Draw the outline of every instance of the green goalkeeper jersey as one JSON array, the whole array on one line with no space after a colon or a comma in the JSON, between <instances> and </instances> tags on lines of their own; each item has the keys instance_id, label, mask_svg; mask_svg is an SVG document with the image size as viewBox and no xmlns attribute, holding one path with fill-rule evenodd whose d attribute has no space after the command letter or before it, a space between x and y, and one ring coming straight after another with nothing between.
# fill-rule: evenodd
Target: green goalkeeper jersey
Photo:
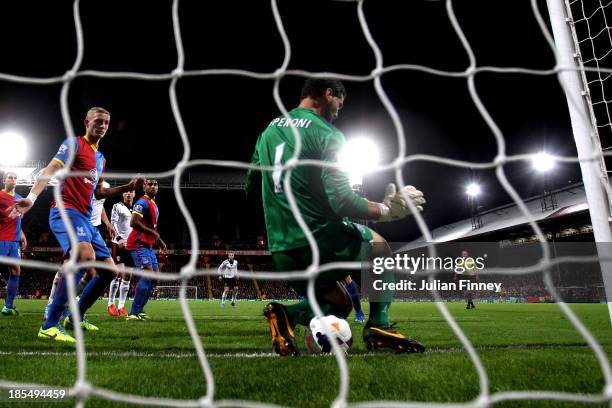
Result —
<instances>
[{"instance_id":1,"label":"green goalkeeper jersey","mask_svg":"<svg viewBox=\"0 0 612 408\"><path fill-rule=\"evenodd\" d=\"M320 245L334 241L341 234L348 234L348 227L343 221L343 217L364 218L368 209L367 201L352 191L347 173L336 168L307 165L299 165L293 169L291 176L291 187L299 209L305 222ZM337 163L339 151L345 143L345 136L330 123L310 109L296 108L289 112L290 122L283 116L275 118L259 136L252 159L253 164L268 166L284 164L294 154L295 140L290 125L294 125L301 136L302 144L299 160L309 159ZM285 193L283 184L287 170L281 171L262 171L262 196L269 247L271 252L284 251L306 246L308 243L291 210ZM260 172L250 170L247 179L247 190L253 188L254 180L253 176Z\"/></svg>"}]
</instances>

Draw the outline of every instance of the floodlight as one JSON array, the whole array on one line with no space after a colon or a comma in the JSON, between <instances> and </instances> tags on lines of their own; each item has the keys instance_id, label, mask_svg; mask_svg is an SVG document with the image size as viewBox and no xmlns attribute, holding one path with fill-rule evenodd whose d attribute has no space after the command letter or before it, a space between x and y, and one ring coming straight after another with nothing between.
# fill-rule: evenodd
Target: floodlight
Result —
<instances>
[{"instance_id":1,"label":"floodlight","mask_svg":"<svg viewBox=\"0 0 612 408\"><path fill-rule=\"evenodd\" d=\"M532 158L532 166L536 171L541 172L547 172L551 170L555 165L555 161L554 157L549 154L545 152L540 152Z\"/></svg>"},{"instance_id":2,"label":"floodlight","mask_svg":"<svg viewBox=\"0 0 612 408\"><path fill-rule=\"evenodd\" d=\"M15 166L23 163L26 159L27 149L26 142L23 136L15 132L4 132L0 134L0 165L5 166Z\"/></svg>"},{"instance_id":3,"label":"floodlight","mask_svg":"<svg viewBox=\"0 0 612 408\"><path fill-rule=\"evenodd\" d=\"M481 189L479 185L475 183L472 183L467 186L465 191L467 195L473 198L480 194L481 190Z\"/></svg>"},{"instance_id":4,"label":"floodlight","mask_svg":"<svg viewBox=\"0 0 612 408\"><path fill-rule=\"evenodd\" d=\"M357 137L349 140L345 145L339 155L339 162L349 175L351 185L361 185L363 180L363 175L368 173L378 165L379 161L379 151L377 146L372 139L365 137Z\"/></svg>"}]
</instances>

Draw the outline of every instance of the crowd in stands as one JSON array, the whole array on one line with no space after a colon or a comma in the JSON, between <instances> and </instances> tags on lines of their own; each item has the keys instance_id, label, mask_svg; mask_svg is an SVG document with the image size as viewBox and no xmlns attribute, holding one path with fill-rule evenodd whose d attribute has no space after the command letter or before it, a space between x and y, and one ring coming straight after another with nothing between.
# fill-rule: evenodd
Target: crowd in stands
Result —
<instances>
[{"instance_id":1,"label":"crowd in stands","mask_svg":"<svg viewBox=\"0 0 612 408\"><path fill-rule=\"evenodd\" d=\"M552 268L551 275L554 285L565 301L572 302L599 302L605 300L605 293L601 276L598 268L588 264L563 264ZM496 299L502 301L552 301L552 297L545 285L541 273L497 275L480 274L478 282L500 282L503 290L499 293L488 291L472 291L473 298L488 299ZM201 255L197 262L198 275L190 279L187 285L197 287L198 299L219 299L223 290L223 284L218 278L217 268L226 257L222 255ZM300 298L286 281L261 280L243 276L238 282L240 299L295 299ZM54 274L54 270L23 267L18 297L23 298L44 298L50 291ZM37 250L25 250L22 256L27 259L43 261L59 266L62 261L61 252L54 251L55 242L43 231L37 237L38 241L29 241L29 248L39 247ZM239 270L251 272L274 271L274 266L270 255L237 255ZM190 255L177 253L159 256L160 270L164 273L174 273L178 275L182 267L187 264ZM429 290L395 291L395 297L400 300L414 300L427 301L433 300L433 295ZM441 297L446 300L459 300L465 298L467 292L463 290L440 291ZM179 286L181 281L177 280L160 280L157 285L170 286ZM436 278L444 282L457 282L456 277L450 273ZM224 251L228 246L220 243L221 247L213 247ZM137 278L135 277L130 288L133 292ZM201 275L202 271L208 271L211 275ZM40 247L50 249L42 251ZM364 290L363 297L368 297Z\"/></svg>"},{"instance_id":2,"label":"crowd in stands","mask_svg":"<svg viewBox=\"0 0 612 408\"><path fill-rule=\"evenodd\" d=\"M239 290L239 298L248 299L295 299L299 297L286 281L257 280L250 277L246 277L238 280ZM212 298L219 299L223 290L223 283L218 278L217 266L226 258L223 256L202 256L197 265L199 271L205 270L213 272L210 276L199 274L188 281L187 286L197 286L198 299L205 299ZM18 296L20 298L44 298L50 291L55 273L54 270L23 267ZM257 271L274 271L274 266L269 256L246 256L238 258L240 270L257 273ZM159 257L160 269L163 273L174 273L178 275L181 269L188 261L188 255L168 255ZM43 261L60 266L62 262L61 252L24 252L24 259ZM177 280L159 280L157 285L166 286L180 286L181 282ZM132 296L137 277L134 276L129 295Z\"/></svg>"}]
</instances>

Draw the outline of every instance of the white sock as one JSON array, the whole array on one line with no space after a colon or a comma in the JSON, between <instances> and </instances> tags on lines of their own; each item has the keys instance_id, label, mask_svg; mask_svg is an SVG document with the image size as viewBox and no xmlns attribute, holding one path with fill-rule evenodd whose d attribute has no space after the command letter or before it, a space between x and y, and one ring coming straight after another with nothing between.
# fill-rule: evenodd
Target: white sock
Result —
<instances>
[{"instance_id":1,"label":"white sock","mask_svg":"<svg viewBox=\"0 0 612 408\"><path fill-rule=\"evenodd\" d=\"M226 293L228 292L224 292L222 295L222 298L221 303L224 304L226 299Z\"/></svg>"},{"instance_id":2,"label":"white sock","mask_svg":"<svg viewBox=\"0 0 612 408\"><path fill-rule=\"evenodd\" d=\"M50 294L49 295L48 302L49 306L52 302L53 301L57 285L60 279L61 275L60 271L57 271L54 277Z\"/></svg>"},{"instance_id":3,"label":"white sock","mask_svg":"<svg viewBox=\"0 0 612 408\"><path fill-rule=\"evenodd\" d=\"M236 303L235 302L237 298L237 293L238 293L237 289L235 289L232 294L232 303Z\"/></svg>"},{"instance_id":4,"label":"white sock","mask_svg":"<svg viewBox=\"0 0 612 408\"><path fill-rule=\"evenodd\" d=\"M125 306L125 302L129 291L130 281L128 280L121 280L121 282L119 288L119 299L118 308L120 309L124 307Z\"/></svg>"},{"instance_id":5,"label":"white sock","mask_svg":"<svg viewBox=\"0 0 612 408\"><path fill-rule=\"evenodd\" d=\"M108 305L108 307L114 305L115 301L116 294L119 286L120 280L120 278L116 278L111 281L109 288Z\"/></svg>"}]
</instances>

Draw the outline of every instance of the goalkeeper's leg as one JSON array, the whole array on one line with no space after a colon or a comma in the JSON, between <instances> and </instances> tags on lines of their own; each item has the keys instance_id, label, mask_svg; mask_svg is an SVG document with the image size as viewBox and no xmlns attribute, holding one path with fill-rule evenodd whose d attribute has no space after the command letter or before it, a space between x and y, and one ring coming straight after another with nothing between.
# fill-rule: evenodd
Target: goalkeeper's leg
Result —
<instances>
[{"instance_id":1,"label":"goalkeeper's leg","mask_svg":"<svg viewBox=\"0 0 612 408\"><path fill-rule=\"evenodd\" d=\"M295 355L299 354L295 338L295 328L297 324L308 326L311 320L315 315L307 298L295 305L285 305L275 302L267 304L264 309L264 315L267 321L272 339L273 348L276 353L283 356L292 354ZM324 286L316 286L317 301L324 315L328 314L332 314L342 318L346 318L352 310L352 306L350 298L343 284L339 282L329 282Z\"/></svg>"},{"instance_id":2,"label":"goalkeeper's leg","mask_svg":"<svg viewBox=\"0 0 612 408\"><path fill-rule=\"evenodd\" d=\"M389 310L391 306L392 294L390 293L383 297L382 301L374 301L370 300L370 312L369 317L363 332L363 338L366 345L369 350L383 348L389 348L398 352L425 352L425 347L417 341L398 332L395 328L395 323L390 324L389 319ZM392 253L385 239L381 236L368 228L369 232L365 237L370 238L369 241L372 245L370 254L361 253L362 257L368 256L375 257L391 257ZM387 276L386 279L391 280L393 276Z\"/></svg>"},{"instance_id":3,"label":"goalkeeper's leg","mask_svg":"<svg viewBox=\"0 0 612 408\"><path fill-rule=\"evenodd\" d=\"M306 298L296 304L288 305L272 302L264 307L264 315L267 321L272 339L273 347L276 353L282 355L298 354L294 330L297 324L308 326L314 314L308 299ZM315 283L315 291L318 303L324 314L332 314L346 318L352 309L351 301L343 285L336 281L346 275L346 271L330 271L318 277ZM298 248L293 250L272 253L277 271L293 271L307 268L312 260L309 248ZM305 296L307 291L307 282L299 282L291 281L291 286L301 295Z\"/></svg>"}]
</instances>

